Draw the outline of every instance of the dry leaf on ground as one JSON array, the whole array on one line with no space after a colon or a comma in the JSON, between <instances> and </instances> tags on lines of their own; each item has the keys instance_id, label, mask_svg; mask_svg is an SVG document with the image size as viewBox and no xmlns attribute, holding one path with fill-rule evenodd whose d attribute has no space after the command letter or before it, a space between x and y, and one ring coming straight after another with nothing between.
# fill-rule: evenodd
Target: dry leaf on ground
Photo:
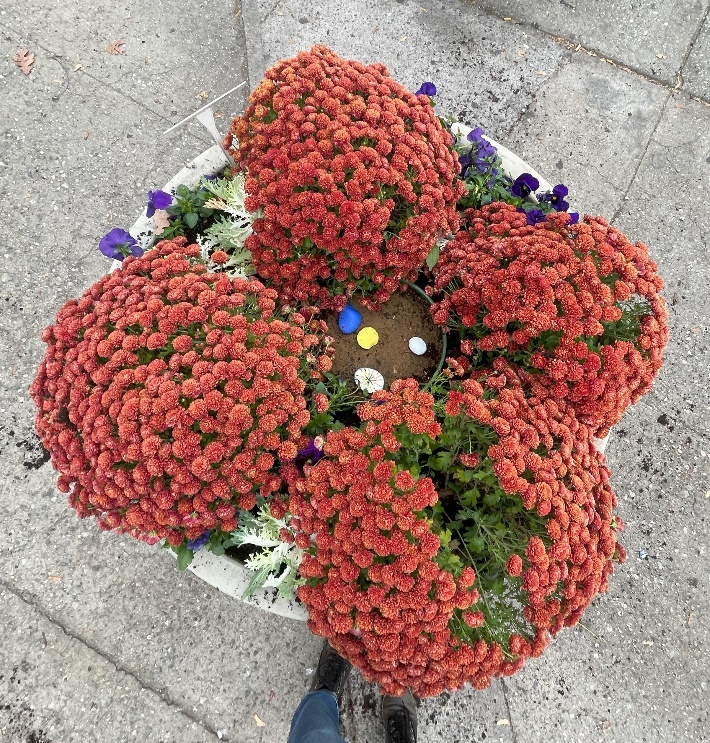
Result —
<instances>
[{"instance_id":1,"label":"dry leaf on ground","mask_svg":"<svg viewBox=\"0 0 710 743\"><path fill-rule=\"evenodd\" d=\"M113 55L120 55L125 54L125 49L123 48L125 45L125 40L114 40L107 46L105 50L108 54Z\"/></svg>"},{"instance_id":2,"label":"dry leaf on ground","mask_svg":"<svg viewBox=\"0 0 710 743\"><path fill-rule=\"evenodd\" d=\"M12 58L16 65L21 70L24 75L29 75L32 71L35 58L34 53L22 47Z\"/></svg>"},{"instance_id":3,"label":"dry leaf on ground","mask_svg":"<svg viewBox=\"0 0 710 743\"><path fill-rule=\"evenodd\" d=\"M209 91L204 90L197 93L195 97L200 100L206 100L209 96Z\"/></svg>"}]
</instances>

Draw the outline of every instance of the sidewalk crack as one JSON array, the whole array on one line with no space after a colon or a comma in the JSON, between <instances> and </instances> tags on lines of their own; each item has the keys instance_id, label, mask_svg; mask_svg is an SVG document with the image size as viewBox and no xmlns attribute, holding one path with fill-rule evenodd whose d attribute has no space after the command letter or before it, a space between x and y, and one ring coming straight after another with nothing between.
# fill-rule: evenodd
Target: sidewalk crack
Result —
<instances>
[{"instance_id":1,"label":"sidewalk crack","mask_svg":"<svg viewBox=\"0 0 710 743\"><path fill-rule=\"evenodd\" d=\"M217 730L188 710L183 709L179 703L171 697L166 690L157 688L145 682L131 669L102 650L95 644L78 633L73 631L66 625L55 617L51 616L41 605L35 596L10 584L6 580L0 579L0 587L33 608L41 616L59 629L68 637L78 642L107 661L118 671L125 674L137 682L141 689L155 695L169 707L214 736L219 740L228 741L224 734L220 737Z\"/></svg>"},{"instance_id":2,"label":"sidewalk crack","mask_svg":"<svg viewBox=\"0 0 710 743\"><path fill-rule=\"evenodd\" d=\"M515 25L542 35L573 52L579 52L598 59L622 71L664 88L670 91L678 92L703 105L710 106L710 100L689 90L681 89L680 74L676 72L676 81L672 84L665 80L655 77L640 69L607 55L600 50L584 46L580 43L541 28L539 24L516 18L502 17L490 8L477 6L475 0L468 0L468 3L474 5L479 12L500 21L511 22ZM681 66L681 71L702 29L704 21L710 13L709 7L703 16L703 20L695 33L692 41Z\"/></svg>"},{"instance_id":3,"label":"sidewalk crack","mask_svg":"<svg viewBox=\"0 0 710 743\"><path fill-rule=\"evenodd\" d=\"M504 679L500 678L500 683L502 691L511 731L512 743L517 743L517 738L515 728L512 717L511 710L508 698L508 690Z\"/></svg>"},{"instance_id":4,"label":"sidewalk crack","mask_svg":"<svg viewBox=\"0 0 710 743\"><path fill-rule=\"evenodd\" d=\"M654 136L663 118L668 103L672 96L670 91L664 101L652 130L649 135L643 151L638 159L635 169L621 198L618 206L608 223L613 225L616 221L623 210L624 204L639 172L651 144L654 140Z\"/></svg>"},{"instance_id":5,"label":"sidewalk crack","mask_svg":"<svg viewBox=\"0 0 710 743\"><path fill-rule=\"evenodd\" d=\"M528 113L537 102L538 91L546 84L555 79L563 67L571 63L571 55L563 55L557 63L552 73L542 81L540 86L532 94L532 98L517 116L515 120L504 134L509 138L525 118Z\"/></svg>"}]
</instances>

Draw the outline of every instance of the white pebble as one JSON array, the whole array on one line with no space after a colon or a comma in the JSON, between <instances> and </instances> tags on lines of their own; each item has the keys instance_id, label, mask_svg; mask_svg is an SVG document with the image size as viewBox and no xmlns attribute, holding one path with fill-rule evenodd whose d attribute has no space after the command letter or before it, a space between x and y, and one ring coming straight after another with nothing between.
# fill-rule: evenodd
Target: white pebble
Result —
<instances>
[{"instance_id":1,"label":"white pebble","mask_svg":"<svg viewBox=\"0 0 710 743\"><path fill-rule=\"evenodd\" d=\"M409 348L411 351L413 353L420 356L424 354L427 349L427 345L425 341L421 338L416 336L409 339Z\"/></svg>"}]
</instances>

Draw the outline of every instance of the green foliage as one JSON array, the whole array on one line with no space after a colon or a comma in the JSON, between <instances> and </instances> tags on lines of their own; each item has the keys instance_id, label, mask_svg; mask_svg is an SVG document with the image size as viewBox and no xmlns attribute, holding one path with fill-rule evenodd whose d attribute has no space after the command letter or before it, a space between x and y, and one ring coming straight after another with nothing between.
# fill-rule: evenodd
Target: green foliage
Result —
<instances>
[{"instance_id":1,"label":"green foliage","mask_svg":"<svg viewBox=\"0 0 710 743\"><path fill-rule=\"evenodd\" d=\"M487 621L475 630L464 623L458 611L450 627L463 641L474 642L479 639L500 642L505 648L511 632L531 639L535 629L522 617L521 608L528 602L521 590L521 578L512 577L505 571L506 563L513 554L524 555L531 536L539 536L545 544L551 544L546 529L547 519L525 509L518 493L508 494L502 488L487 453L490 446L498 442L498 436L492 427L464 415L450 416L445 413L442 398L435 405L442 432L435 440L426 435L412 434L404 424L396 428L396 436L402 447L393 456L399 470L408 470L416 476L431 478L439 494L439 501L420 515L427 519L433 532L440 537L441 547L436 559L440 567L458 577L466 566L473 567L477 575L475 585L481 596L479 607ZM481 463L473 467L465 465L459 458L460 454L477 454ZM434 379L433 391L437 399L440 384ZM522 475L532 480L531 472Z\"/></svg>"},{"instance_id":2,"label":"green foliage","mask_svg":"<svg viewBox=\"0 0 710 743\"><path fill-rule=\"evenodd\" d=\"M647 351L638 347L638 339L641 333L641 322L643 318L652 314L650 303L646 298L638 295L632 295L628 300L616 303L622 312L621 318L614 322L601 322L605 332L598 338L599 345L612 344L617 340L632 342L642 354L647 355Z\"/></svg>"},{"instance_id":3,"label":"green foliage","mask_svg":"<svg viewBox=\"0 0 710 743\"><path fill-rule=\"evenodd\" d=\"M212 196L211 192L201 185L191 188L181 184L175 191L173 204L166 210L172 219L170 225L164 229L159 239L171 239L177 236L184 235L192 242L196 241L197 235L209 224L210 218L214 215L214 210L206 207L205 204Z\"/></svg>"},{"instance_id":4,"label":"green foliage","mask_svg":"<svg viewBox=\"0 0 710 743\"><path fill-rule=\"evenodd\" d=\"M299 586L306 582L298 576L298 569L304 552L293 543L287 543L281 540L280 535L282 529L290 530L286 519L274 519L267 504L263 504L256 515L248 511L240 511L238 528L221 544L225 548L248 545L261 548L245 561L245 565L253 574L241 598L248 599L260 588L277 588L279 597L284 598L292 598Z\"/></svg>"},{"instance_id":5,"label":"green foliage","mask_svg":"<svg viewBox=\"0 0 710 743\"><path fill-rule=\"evenodd\" d=\"M176 189L174 203L167 209L171 222L160 234L160 239L171 239L182 234L192 242L197 242L203 248L203 258L207 263L211 254L216 250L222 250L228 254L228 262L221 264L220 270L232 275L248 275L252 273L250 251L245 248L245 242L252 232L252 223L261 213L250 213L245 206L244 174L240 172L213 180L203 178L194 188L181 185Z\"/></svg>"},{"instance_id":6,"label":"green foliage","mask_svg":"<svg viewBox=\"0 0 710 743\"><path fill-rule=\"evenodd\" d=\"M167 542L165 544L177 555L177 566L180 571L184 571L192 563L194 556L194 552L187 547L185 543L182 544L176 547L168 545Z\"/></svg>"},{"instance_id":7,"label":"green foliage","mask_svg":"<svg viewBox=\"0 0 710 743\"><path fill-rule=\"evenodd\" d=\"M355 422L357 406L367 401L369 396L357 387L354 391L347 382L330 373L324 373L324 381L320 381L313 387L310 397L318 393L325 394L329 400L329 407L325 412L319 413L313 403L311 407L311 417L308 425L303 432L311 438L321 435L325 435L330 430L340 430L344 427L343 420L351 420Z\"/></svg>"},{"instance_id":8,"label":"green foliage","mask_svg":"<svg viewBox=\"0 0 710 743\"><path fill-rule=\"evenodd\" d=\"M432 270L438 261L440 253L440 248L438 244L433 246L426 258L426 264L429 269Z\"/></svg>"}]
</instances>

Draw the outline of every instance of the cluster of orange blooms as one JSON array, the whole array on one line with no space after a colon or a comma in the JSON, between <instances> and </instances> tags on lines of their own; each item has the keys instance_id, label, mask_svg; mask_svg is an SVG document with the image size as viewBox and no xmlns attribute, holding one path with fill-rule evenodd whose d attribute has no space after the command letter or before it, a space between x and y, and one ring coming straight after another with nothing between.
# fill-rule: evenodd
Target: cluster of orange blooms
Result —
<instances>
[{"instance_id":1,"label":"cluster of orange blooms","mask_svg":"<svg viewBox=\"0 0 710 743\"><path fill-rule=\"evenodd\" d=\"M277 293L258 282L207 273L196 245L186 246L183 238L163 242L140 258L125 259L122 269L100 279L78 300L69 300L57 315L56 322L42 333L48 348L30 390L38 409L35 428L60 475L58 484L80 516L95 516L101 528L125 532L150 544L166 538L174 546L201 535L206 529L235 530L238 510L254 507L257 493L266 497L282 488L277 463L293 461L305 439L302 432L310 420L303 377L319 377L332 363L323 343L324 323L295 312L284 317L276 307Z\"/></svg>"},{"instance_id":2,"label":"cluster of orange blooms","mask_svg":"<svg viewBox=\"0 0 710 743\"><path fill-rule=\"evenodd\" d=\"M585 217L584 221L573 225L567 212L553 212L536 225L527 225L525 213L508 204L496 203L466 213L466 228L447 244L435 268L432 314L436 324L459 326L462 338L461 350L469 359L478 354L499 355L512 361L527 355L527 364L519 363L528 381L555 399L567 399L579 418L603 437L621 417L625 409L649 390L662 362L662 353L668 339L667 308L660 293L663 283L645 245L631 243L625 235L599 217Z\"/></svg>"},{"instance_id":3,"label":"cluster of orange blooms","mask_svg":"<svg viewBox=\"0 0 710 743\"><path fill-rule=\"evenodd\" d=\"M440 543L425 514L439 499L432 480L398 468L395 460L402 432L427 435L434 442L442 429L435 419L433 396L419 391L416 380L398 380L359 409L364 426L327 434L323 460L289 482L289 510L295 515L296 542L306 550L300 573L310 581L298 591L309 612L309 625L372 681L377 681L388 694L401 694L410 687L420 698L459 688L468 681L478 688L487 687L493 675L510 675L547 646L551 634L576 623L593 597L607 588L613 558L625 559L623 548L616 542L616 531L624 526L611 515L616 501L602 457L593 446L589 430L575 418L568 406L526 397L515 371L501 361L482 383L469 379L450 391L445 406L447 416L465 415L497 433L497 443L487 449L502 490L520 497L525 508L547 517L547 546L540 537L531 536L523 555L513 554L506 565L510 581L520 586L527 599L520 612L531 628L533 640L511 632L506 646L480 638L468 644L452 631L451 621L456 615L473 630L485 624L474 570L469 566L455 575L436 564Z\"/></svg>"},{"instance_id":4,"label":"cluster of orange blooms","mask_svg":"<svg viewBox=\"0 0 710 743\"><path fill-rule=\"evenodd\" d=\"M278 290L283 302L309 301L323 308L341 309L353 293L374 307L385 301L405 279L414 279L439 234L453 232L459 225L456 203L465 186L457 179L458 163L450 147L453 138L440 124L427 97L414 95L392 78L382 64L366 65L340 58L325 46L318 46L273 66L251 96L245 115L233 121L225 143L231 147L236 136L239 148L232 152L238 165L246 171L247 209L264 213L254 224L254 233L247 242L256 272Z\"/></svg>"}]
</instances>

